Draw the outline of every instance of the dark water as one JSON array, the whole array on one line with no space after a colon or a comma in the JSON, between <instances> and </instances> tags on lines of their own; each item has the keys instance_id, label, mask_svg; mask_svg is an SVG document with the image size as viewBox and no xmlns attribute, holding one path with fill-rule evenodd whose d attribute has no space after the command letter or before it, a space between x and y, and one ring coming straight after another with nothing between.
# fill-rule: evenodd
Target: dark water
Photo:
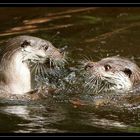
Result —
<instances>
[{"instance_id":1,"label":"dark water","mask_svg":"<svg viewBox=\"0 0 140 140\"><path fill-rule=\"evenodd\" d=\"M68 46L67 52L72 61L69 65L69 67L74 67L77 61L78 61L86 56L96 61L104 57L118 55L133 59L134 59L140 67L140 8L115 8L83 7L79 8L67 7L44 7L12 8L0 7L0 20L1 24L0 29L0 41L19 35L31 35L50 40L56 47L60 48L66 45ZM75 96L80 88L80 84L77 89L69 91L67 90L61 95L59 101L55 98L40 103L28 104L2 104L0 107L0 132L13 133L66 133L85 133L120 132L140 132L140 112L139 108L135 109L120 109L102 108L98 108L88 105L81 105L79 106L66 101L62 96L67 96L67 94L71 92L71 97Z\"/></svg>"}]
</instances>

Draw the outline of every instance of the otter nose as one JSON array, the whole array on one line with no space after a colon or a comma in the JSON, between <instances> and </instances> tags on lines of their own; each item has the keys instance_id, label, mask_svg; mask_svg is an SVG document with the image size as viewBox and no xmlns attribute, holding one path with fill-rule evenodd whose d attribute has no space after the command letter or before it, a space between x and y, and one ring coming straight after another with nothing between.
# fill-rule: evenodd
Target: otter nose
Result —
<instances>
[{"instance_id":1,"label":"otter nose","mask_svg":"<svg viewBox=\"0 0 140 140\"><path fill-rule=\"evenodd\" d=\"M62 47L64 48L59 49L60 54L61 53L65 53L63 52L69 47L67 46Z\"/></svg>"},{"instance_id":2,"label":"otter nose","mask_svg":"<svg viewBox=\"0 0 140 140\"><path fill-rule=\"evenodd\" d=\"M85 66L85 70L92 68L94 65L93 63L87 63Z\"/></svg>"}]
</instances>

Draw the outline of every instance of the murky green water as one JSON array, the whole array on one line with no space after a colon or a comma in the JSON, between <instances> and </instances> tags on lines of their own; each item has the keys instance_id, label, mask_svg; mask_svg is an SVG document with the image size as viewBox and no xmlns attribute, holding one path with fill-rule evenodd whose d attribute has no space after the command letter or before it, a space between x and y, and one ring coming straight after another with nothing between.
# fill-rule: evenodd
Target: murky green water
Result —
<instances>
[{"instance_id":1,"label":"murky green water","mask_svg":"<svg viewBox=\"0 0 140 140\"><path fill-rule=\"evenodd\" d=\"M77 61L84 58L86 56L96 61L104 57L118 55L134 59L140 67L140 8L114 8L84 7L78 8L66 7L44 7L12 8L0 7L0 20L1 24L0 29L0 41L19 35L31 35L50 40L56 47L60 48L66 45L68 46L67 52L72 61L69 65L69 67L75 67ZM96 108L90 105L84 106L85 105L76 106L67 101L62 97L67 95L71 91L65 90L65 92L60 96L62 100L51 99L42 103L26 104L18 104L14 105L5 104L0 106L0 132L4 132L9 133L13 132L20 133L29 133L33 132L40 133L83 133L122 132L140 132L140 111L138 107L136 110L118 109L120 110L109 108ZM73 97L77 94L77 90L72 90L71 97ZM77 88L78 91L80 89L80 85ZM91 97L89 102L92 102Z\"/></svg>"}]
</instances>

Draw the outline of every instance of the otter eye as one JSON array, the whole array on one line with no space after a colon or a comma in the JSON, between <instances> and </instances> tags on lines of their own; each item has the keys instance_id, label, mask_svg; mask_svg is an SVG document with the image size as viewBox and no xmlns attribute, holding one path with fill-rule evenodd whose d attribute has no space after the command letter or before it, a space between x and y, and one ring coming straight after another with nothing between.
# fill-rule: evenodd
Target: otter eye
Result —
<instances>
[{"instance_id":1,"label":"otter eye","mask_svg":"<svg viewBox=\"0 0 140 140\"><path fill-rule=\"evenodd\" d=\"M132 71L130 69L126 68L123 70L124 73L129 76L129 79L132 73Z\"/></svg>"},{"instance_id":2,"label":"otter eye","mask_svg":"<svg viewBox=\"0 0 140 140\"><path fill-rule=\"evenodd\" d=\"M105 71L107 71L111 69L111 66L107 64L108 65L104 65Z\"/></svg>"},{"instance_id":3,"label":"otter eye","mask_svg":"<svg viewBox=\"0 0 140 140\"><path fill-rule=\"evenodd\" d=\"M44 50L46 51L48 49L48 45L44 44L46 45L43 45Z\"/></svg>"},{"instance_id":4,"label":"otter eye","mask_svg":"<svg viewBox=\"0 0 140 140\"><path fill-rule=\"evenodd\" d=\"M26 40L21 44L22 49L23 48L30 45L30 42Z\"/></svg>"}]
</instances>

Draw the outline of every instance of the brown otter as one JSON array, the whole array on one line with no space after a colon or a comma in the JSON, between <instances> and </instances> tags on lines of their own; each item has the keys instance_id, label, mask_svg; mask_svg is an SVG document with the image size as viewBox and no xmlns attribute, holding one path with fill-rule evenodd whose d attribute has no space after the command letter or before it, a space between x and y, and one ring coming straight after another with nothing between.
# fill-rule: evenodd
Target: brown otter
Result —
<instances>
[{"instance_id":1,"label":"brown otter","mask_svg":"<svg viewBox=\"0 0 140 140\"><path fill-rule=\"evenodd\" d=\"M35 63L40 64L49 63L48 65L52 63L56 66L63 64L65 60L63 51L54 47L49 41L35 37L29 36L19 36L9 39L1 45L0 58L0 91L8 97L12 95L26 95L26 93L31 91L31 71L29 65L29 63Z\"/></svg>"},{"instance_id":2,"label":"brown otter","mask_svg":"<svg viewBox=\"0 0 140 140\"><path fill-rule=\"evenodd\" d=\"M132 89L134 85L137 85L140 81L140 68L133 62L125 58L120 57L116 56L112 56L114 57L108 57L101 60L97 62L87 61L89 62L84 63L84 67L86 74L86 88L87 86L91 89L92 87L94 91L99 93L100 91L111 90L119 92L124 92L128 91Z\"/></svg>"}]
</instances>

